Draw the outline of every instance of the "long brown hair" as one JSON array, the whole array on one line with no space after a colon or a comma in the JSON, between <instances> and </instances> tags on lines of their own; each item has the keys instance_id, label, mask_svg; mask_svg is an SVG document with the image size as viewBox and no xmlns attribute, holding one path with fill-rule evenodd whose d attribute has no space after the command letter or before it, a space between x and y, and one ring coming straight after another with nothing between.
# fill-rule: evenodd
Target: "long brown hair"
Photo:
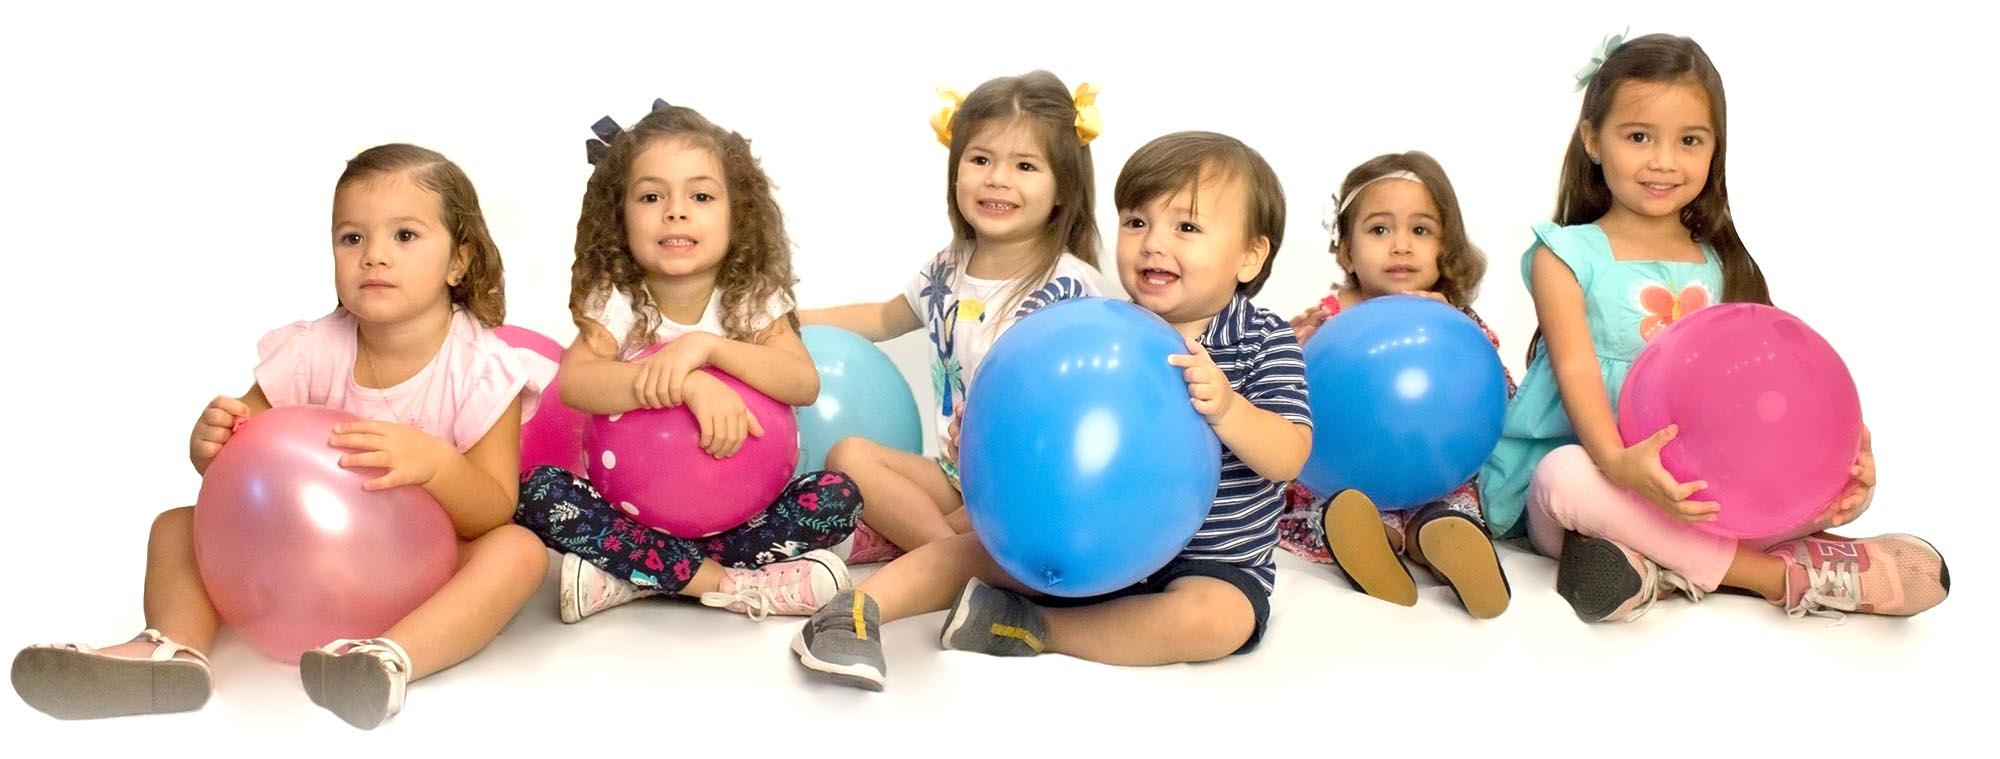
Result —
<instances>
[{"instance_id":1,"label":"long brown hair","mask_svg":"<svg viewBox=\"0 0 2000 759\"><path fill-rule=\"evenodd\" d=\"M1258 152L1233 137L1213 132L1183 131L1159 137L1136 150L1123 166L1114 187L1114 203L1120 211L1137 209L1162 198L1185 191L1198 212L1197 189L1204 177L1212 181L1243 180L1246 192L1246 244L1264 236L1271 246L1261 269L1250 281L1237 283L1236 292L1254 298L1271 274L1283 237L1287 209L1282 186L1274 170Z\"/></svg>"},{"instance_id":2,"label":"long brown hair","mask_svg":"<svg viewBox=\"0 0 2000 759\"><path fill-rule=\"evenodd\" d=\"M482 324L490 328L502 325L505 317L504 275L501 257L484 220L475 190L468 176L458 166L436 151L413 145L397 143L372 147L351 158L336 183L335 193L352 183L401 172L438 198L441 223L449 232L454 260L464 251L465 272L456 285L450 287L451 303L465 308Z\"/></svg>"},{"instance_id":3,"label":"long brown hair","mask_svg":"<svg viewBox=\"0 0 2000 759\"><path fill-rule=\"evenodd\" d=\"M1351 244L1355 214L1360 206L1354 194L1376 180L1397 172L1408 172L1418 178L1440 213L1442 243L1438 261L1439 278L1435 290L1458 308L1468 308L1475 299L1487 267L1485 255L1469 239L1455 191L1440 164L1421 150L1377 156L1357 166L1347 174L1333 202L1342 209L1335 218L1330 251L1338 255L1343 244ZM1350 269L1346 272L1345 287L1359 288L1358 276Z\"/></svg>"},{"instance_id":4,"label":"long brown hair","mask_svg":"<svg viewBox=\"0 0 2000 759\"><path fill-rule=\"evenodd\" d=\"M1697 197L1681 210L1680 220L1695 242L1705 243L1717 252L1722 267L1722 301L1772 304L1766 279L1736 230L1728 203L1725 173L1727 143L1727 108L1722 78L1703 49L1690 38L1654 33L1625 42L1608 57L1588 83L1564 159L1553 222L1566 226L1593 222L1604 216L1615 202L1600 166L1591 160L1583 141L1583 129L1602 129L1620 85L1628 81L1666 84L1684 82L1700 85L1707 95L1714 127L1715 148L1704 187ZM1532 362L1542 335L1538 326L1527 355Z\"/></svg>"},{"instance_id":5,"label":"long brown hair","mask_svg":"<svg viewBox=\"0 0 2000 759\"><path fill-rule=\"evenodd\" d=\"M996 78L981 84L958 105L952 116L945 198L956 241L969 244L976 233L958 207L955 191L960 162L970 140L989 126L1020 119L1030 124L1055 180L1054 206L1038 245L1035 263L1028 275L1018 278L1001 300L1010 304L1049 279L1065 250L1095 268L1098 264L1099 237L1094 215L1094 172L1090 149L1076 134L1078 111L1071 92L1050 72L1038 70L1022 75Z\"/></svg>"},{"instance_id":6,"label":"long brown hair","mask_svg":"<svg viewBox=\"0 0 2000 759\"><path fill-rule=\"evenodd\" d=\"M646 148L661 141L677 141L712 154L723 169L730 214L729 242L715 284L721 292L719 321L729 339L755 340L754 324L774 297L783 300L787 322L797 329L790 241L769 179L743 136L715 125L693 109L662 104L629 129L618 132L598 158L585 190L578 222L569 306L580 329L586 320L592 296L604 297L613 287L630 297L638 322L625 340L627 349L650 344L663 319L644 282L644 273L627 246L623 201L633 159Z\"/></svg>"}]
</instances>

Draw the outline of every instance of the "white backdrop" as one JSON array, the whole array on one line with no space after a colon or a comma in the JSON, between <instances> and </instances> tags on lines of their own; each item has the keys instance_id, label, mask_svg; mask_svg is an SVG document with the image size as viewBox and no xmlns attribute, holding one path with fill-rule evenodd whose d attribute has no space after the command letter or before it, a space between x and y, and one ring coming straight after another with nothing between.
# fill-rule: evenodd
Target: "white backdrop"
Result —
<instances>
[{"instance_id":1,"label":"white backdrop","mask_svg":"<svg viewBox=\"0 0 2000 759\"><path fill-rule=\"evenodd\" d=\"M1445 165L1491 266L1479 304L1517 377L1534 315L1517 267L1532 223L1549 216L1562 152L1579 106L1572 76L1607 33L1669 31L1701 41L1723 74L1731 104L1729 178L1738 225L1779 301L1840 348L1859 385L1881 463L1881 495L1854 532L1918 532L1951 557L1958 591L1940 610L1908 624L1943 636L1909 644L1905 626L1813 658L1818 625L1754 627L1830 670L1909 671L1902 655L1931 646L1910 687L1991 667L1976 636L1990 619L1981 548L1996 405L1971 365L1992 347L1985 288L1997 275L1989 220L1999 168L1988 143L1989 31L1942 4L1536 2L1531 4L971 3L879 8L843 4L657 2L533 12L356 1L299 7L17 3L0 12L0 237L9 285L0 312L6 337L10 475L0 650L45 640L113 641L136 630L146 524L159 509L192 501L199 482L185 461L187 430L208 397L247 389L258 335L287 321L321 316L333 301L327 226L333 184L346 158L378 142L413 141L452 156L473 178L506 262L510 321L568 341L567 284L590 123L604 114L630 125L660 96L748 135L782 194L806 307L888 297L949 234L942 206L945 152L926 126L941 82L967 91L986 78L1040 68L1101 86L1105 134L1094 144L1101 233L1116 234L1109 193L1123 160L1144 141L1183 128L1221 131L1247 141L1275 166L1290 197L1287 236L1260 304L1289 317L1323 294L1337 272L1320 225L1329 194L1349 167L1378 153L1422 148ZM1533 557L1510 557L1517 594L1539 596L1506 618L1581 636ZM0 722L66 741L144 732L58 724L0 696ZM918 334L888 344L921 400L929 393ZM1775 672L1771 700L1887 698L1880 691L1824 696ZM1283 581L1358 604L1337 578L1309 570ZM1513 683L1551 676L1531 661L1553 650L1518 659L1500 674ZM1677 726L1689 721L1646 706L1624 724ZM1527 716L1491 717L1486 736L1534 724ZM467 688L511 687L500 663ZM1661 636L1645 645L1687 656L1687 641ZM1772 612L1744 604L1733 614L1765 621ZM1609 645L1596 656L1656 657ZM443 700L415 690L412 712ZM1678 704L1670 714L1708 714L1700 705ZM765 653L776 663L788 625ZM243 719L207 716L206 730ZM1556 682L1548 697L1578 697Z\"/></svg>"}]
</instances>

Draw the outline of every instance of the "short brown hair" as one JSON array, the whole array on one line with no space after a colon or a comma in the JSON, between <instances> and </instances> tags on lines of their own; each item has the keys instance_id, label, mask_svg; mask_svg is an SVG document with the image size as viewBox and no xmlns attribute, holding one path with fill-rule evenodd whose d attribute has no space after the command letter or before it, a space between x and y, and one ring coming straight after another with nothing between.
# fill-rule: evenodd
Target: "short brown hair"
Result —
<instances>
[{"instance_id":1,"label":"short brown hair","mask_svg":"<svg viewBox=\"0 0 2000 759\"><path fill-rule=\"evenodd\" d=\"M1274 171L1260 154L1235 138L1212 132L1182 131L1159 137L1136 150L1125 164L1114 187L1114 200L1119 211L1132 210L1185 190L1192 195L1203 178L1226 180L1240 177L1245 181L1248 199L1248 242L1262 236L1269 241L1270 249L1261 270L1251 281L1238 283L1237 292L1254 298L1270 275L1283 237L1286 214L1284 192Z\"/></svg>"},{"instance_id":2,"label":"short brown hair","mask_svg":"<svg viewBox=\"0 0 2000 759\"><path fill-rule=\"evenodd\" d=\"M450 234L453 258L466 249L464 276L450 288L451 303L465 308L487 328L501 326L505 317L504 272L501 257L484 221L475 189L467 175L454 163L435 151L414 145L397 143L372 147L350 159L336 184L335 192L355 182L398 173L406 174L420 187L437 195L441 222Z\"/></svg>"}]
</instances>

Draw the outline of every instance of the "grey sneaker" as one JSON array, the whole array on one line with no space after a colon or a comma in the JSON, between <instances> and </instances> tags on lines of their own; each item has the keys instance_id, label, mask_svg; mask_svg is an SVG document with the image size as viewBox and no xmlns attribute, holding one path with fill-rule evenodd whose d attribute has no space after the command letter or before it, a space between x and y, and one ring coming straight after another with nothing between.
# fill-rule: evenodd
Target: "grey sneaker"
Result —
<instances>
[{"instance_id":1,"label":"grey sneaker","mask_svg":"<svg viewBox=\"0 0 2000 759\"><path fill-rule=\"evenodd\" d=\"M886 667L880 635L880 612L873 599L858 590L846 590L835 595L809 619L792 641L791 647L806 668L826 675L844 684L876 691L883 690L886 678Z\"/></svg>"},{"instance_id":2,"label":"grey sneaker","mask_svg":"<svg viewBox=\"0 0 2000 759\"><path fill-rule=\"evenodd\" d=\"M576 554L566 552L562 558L559 576L559 615L564 623L573 624L590 615L642 598L663 594L658 588L645 588L605 572Z\"/></svg>"},{"instance_id":3,"label":"grey sneaker","mask_svg":"<svg viewBox=\"0 0 2000 759\"><path fill-rule=\"evenodd\" d=\"M1698 602L1706 594L1682 576L1611 540L1584 536L1571 530L1566 534L1556 579L1558 594L1570 603L1578 616L1588 622L1630 622L1644 615L1658 601L1680 592Z\"/></svg>"},{"instance_id":4,"label":"grey sneaker","mask_svg":"<svg viewBox=\"0 0 2000 759\"><path fill-rule=\"evenodd\" d=\"M1047 628L1038 607L1022 595L990 586L975 577L967 583L954 607L949 611L940 638L941 645L947 649L964 650L998 656L1031 656L1044 652Z\"/></svg>"}]
</instances>

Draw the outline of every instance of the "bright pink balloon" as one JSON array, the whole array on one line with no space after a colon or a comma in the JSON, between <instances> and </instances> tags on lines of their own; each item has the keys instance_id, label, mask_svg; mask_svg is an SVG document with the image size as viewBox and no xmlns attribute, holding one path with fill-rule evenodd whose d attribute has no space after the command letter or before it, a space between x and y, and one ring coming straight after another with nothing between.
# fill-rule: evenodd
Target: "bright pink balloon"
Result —
<instances>
[{"instance_id":1,"label":"bright pink balloon","mask_svg":"<svg viewBox=\"0 0 2000 759\"><path fill-rule=\"evenodd\" d=\"M1759 304L1731 303L1696 310L1656 335L1635 361L1621 391L1618 424L1622 439L1630 446L1671 424L1679 424L1679 435L1661 450L1662 466L1679 481L1707 480L1708 487L1691 498L1718 502L1721 509L1715 521L1696 525L1715 534L1738 538L1772 537L1807 525L1846 489L1859 449L1862 422L1857 390L1847 367L1832 347L1805 323L1780 309Z\"/></svg>"},{"instance_id":2,"label":"bright pink balloon","mask_svg":"<svg viewBox=\"0 0 2000 759\"><path fill-rule=\"evenodd\" d=\"M559 372L544 390L534 415L522 425L520 462L523 473L541 466L555 466L574 472L583 472L585 465L583 438L588 415L565 404L560 400L560 385L562 378ZM494 329L497 336L511 346L528 349L559 363L563 349L556 341L532 330L512 325L503 325Z\"/></svg>"},{"instance_id":3,"label":"bright pink balloon","mask_svg":"<svg viewBox=\"0 0 2000 759\"><path fill-rule=\"evenodd\" d=\"M735 390L762 426L763 437L747 437L739 452L719 461L700 449L700 426L686 405L662 409L639 409L616 415L592 415L585 436L590 481L607 499L642 524L680 538L706 537L740 525L768 507L783 490L793 473L799 451L795 409L769 397L713 366L701 369ZM640 360L658 349L657 345L633 360Z\"/></svg>"},{"instance_id":4,"label":"bright pink balloon","mask_svg":"<svg viewBox=\"0 0 2000 759\"><path fill-rule=\"evenodd\" d=\"M378 637L440 589L457 568L457 537L448 516L425 490L414 485L367 493L361 484L382 474L380 469L348 470L337 465L345 451L328 445L335 424L360 418L336 409L304 405L275 408L244 421L205 472L193 517L197 566L210 598L221 617L261 652L282 662L295 663L303 652L336 639Z\"/></svg>"}]
</instances>

